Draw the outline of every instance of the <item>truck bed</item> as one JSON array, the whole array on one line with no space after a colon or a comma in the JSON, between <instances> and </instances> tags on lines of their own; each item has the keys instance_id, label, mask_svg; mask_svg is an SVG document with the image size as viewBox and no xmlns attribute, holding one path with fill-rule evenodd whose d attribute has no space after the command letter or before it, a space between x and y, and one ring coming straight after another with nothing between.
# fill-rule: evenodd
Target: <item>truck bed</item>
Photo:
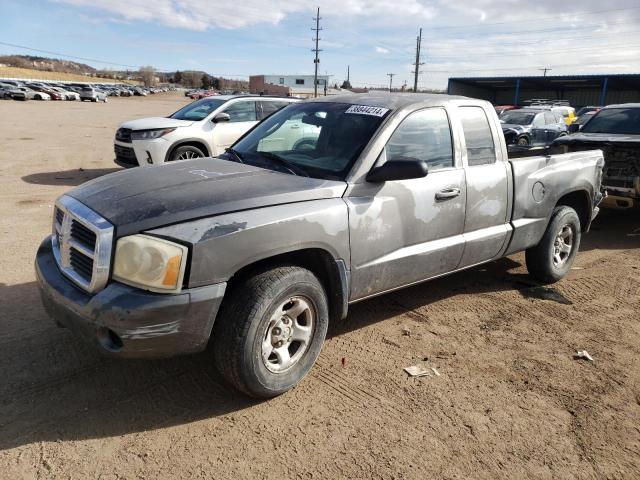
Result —
<instances>
[{"instance_id":1,"label":"truck bed","mask_svg":"<svg viewBox=\"0 0 640 480\"><path fill-rule=\"evenodd\" d=\"M519 151L513 158L509 152L509 162L512 174L514 196L512 204L512 218L513 235L506 254L509 254L526 249L535 245L541 240L555 205L563 198L570 204L575 203L576 211L583 212L583 230L587 230L591 220L591 212L595 206L590 199L595 199L596 206L600 199L600 187L604 162L602 150L592 150L579 152L535 155L536 156L521 155ZM549 148L544 149L528 149L528 152L550 152ZM570 198L567 193L579 190L589 193L581 196L574 192ZM593 185L593 178L597 179L596 192Z\"/></svg>"}]
</instances>

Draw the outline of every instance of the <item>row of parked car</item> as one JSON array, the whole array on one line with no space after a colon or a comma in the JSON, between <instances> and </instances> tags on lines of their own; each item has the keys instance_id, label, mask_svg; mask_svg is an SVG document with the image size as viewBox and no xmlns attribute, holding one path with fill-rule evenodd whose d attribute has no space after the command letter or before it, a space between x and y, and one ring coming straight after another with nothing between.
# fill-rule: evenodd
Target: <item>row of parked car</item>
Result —
<instances>
[{"instance_id":1,"label":"row of parked car","mask_svg":"<svg viewBox=\"0 0 640 480\"><path fill-rule=\"evenodd\" d=\"M508 105L496 106L496 112L500 119L507 144L519 147L529 147L548 146L558 138L578 131L601 107L597 106L584 106L577 111L566 102L553 102L529 101L523 106Z\"/></svg>"},{"instance_id":2,"label":"row of parked car","mask_svg":"<svg viewBox=\"0 0 640 480\"><path fill-rule=\"evenodd\" d=\"M169 87L157 88L146 88L124 84L93 84L46 82L27 82L15 80L0 80L0 99L26 100L37 100L44 101L53 100L107 102L109 96L144 96L161 92L168 91Z\"/></svg>"}]
</instances>

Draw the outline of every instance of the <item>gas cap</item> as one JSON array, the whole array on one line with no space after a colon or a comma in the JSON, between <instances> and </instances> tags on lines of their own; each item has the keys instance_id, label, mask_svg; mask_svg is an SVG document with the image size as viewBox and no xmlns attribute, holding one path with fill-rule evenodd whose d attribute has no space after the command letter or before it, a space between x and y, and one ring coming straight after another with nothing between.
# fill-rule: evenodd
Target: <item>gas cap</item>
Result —
<instances>
[{"instance_id":1,"label":"gas cap","mask_svg":"<svg viewBox=\"0 0 640 480\"><path fill-rule=\"evenodd\" d=\"M543 183L538 181L533 186L532 191L532 195L535 202L538 203L542 202L546 194L546 191L544 186Z\"/></svg>"}]
</instances>

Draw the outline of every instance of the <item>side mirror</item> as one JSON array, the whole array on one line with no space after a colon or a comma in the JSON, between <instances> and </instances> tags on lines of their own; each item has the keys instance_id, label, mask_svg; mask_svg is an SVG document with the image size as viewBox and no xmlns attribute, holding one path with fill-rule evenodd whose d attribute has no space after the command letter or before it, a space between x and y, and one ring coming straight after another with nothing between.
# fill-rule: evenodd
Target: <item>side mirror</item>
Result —
<instances>
[{"instance_id":1,"label":"side mirror","mask_svg":"<svg viewBox=\"0 0 640 480\"><path fill-rule=\"evenodd\" d=\"M373 168L368 174L366 178L368 182L381 182L393 180L400 180L422 178L428 174L428 166L425 161L421 161L415 158L405 157L398 157L384 163L383 165Z\"/></svg>"},{"instance_id":2,"label":"side mirror","mask_svg":"<svg viewBox=\"0 0 640 480\"><path fill-rule=\"evenodd\" d=\"M229 114L220 112L222 113L220 113L216 114L212 119L213 124L214 123L218 123L229 122L231 118Z\"/></svg>"}]
</instances>

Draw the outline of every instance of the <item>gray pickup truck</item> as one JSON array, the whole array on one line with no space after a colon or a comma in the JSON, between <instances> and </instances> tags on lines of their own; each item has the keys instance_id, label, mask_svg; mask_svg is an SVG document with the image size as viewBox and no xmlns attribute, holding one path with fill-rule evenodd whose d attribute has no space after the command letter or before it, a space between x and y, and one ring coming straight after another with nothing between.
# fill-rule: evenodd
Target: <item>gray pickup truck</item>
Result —
<instances>
[{"instance_id":1,"label":"gray pickup truck","mask_svg":"<svg viewBox=\"0 0 640 480\"><path fill-rule=\"evenodd\" d=\"M489 103L460 97L406 94L351 94L293 104L267 118L243 136L221 157L174 162L154 167L113 173L82 185L57 199L53 220L53 234L42 242L36 257L37 278L45 308L58 324L82 333L106 352L121 357L155 357L197 352L211 344L212 359L227 380L249 395L268 398L293 388L311 368L319 355L329 322L345 319L349 304L525 250L529 274L543 282L555 282L568 273L584 233L599 209L603 156L600 150L509 160L498 117Z\"/></svg>"}]
</instances>

